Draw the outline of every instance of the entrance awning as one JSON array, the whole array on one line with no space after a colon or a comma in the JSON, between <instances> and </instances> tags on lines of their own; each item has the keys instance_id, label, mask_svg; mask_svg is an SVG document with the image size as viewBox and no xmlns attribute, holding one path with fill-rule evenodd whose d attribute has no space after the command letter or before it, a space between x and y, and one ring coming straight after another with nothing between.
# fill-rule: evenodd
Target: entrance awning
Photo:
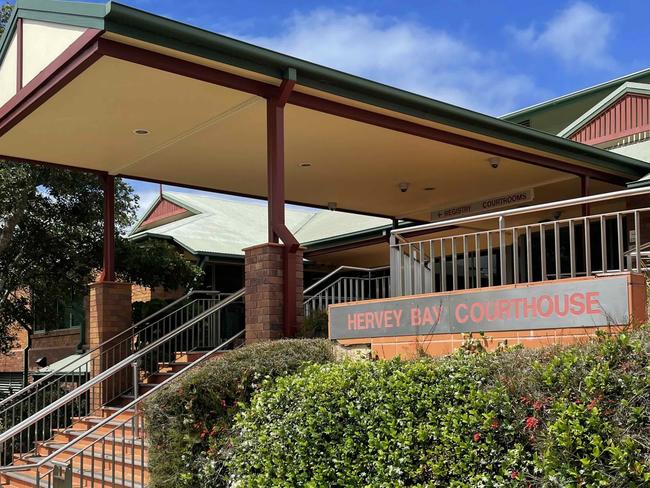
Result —
<instances>
[{"instance_id":1,"label":"entrance awning","mask_svg":"<svg viewBox=\"0 0 650 488\"><path fill-rule=\"evenodd\" d=\"M285 163L286 201L322 208L334 201L337 209L426 221L433 210L483 197L535 187L536 201L580 195L579 177L591 177L591 192L609 191L650 172L649 164L349 75L115 3L95 4L38 0L20 0L0 45L0 103L0 155L7 158L73 167L116 175L262 198L267 196L266 98L274 94L288 70L296 70L296 83L285 108ZM402 193L399 183L408 183L408 190ZM497 169L488 160L499 157Z\"/></svg>"}]
</instances>

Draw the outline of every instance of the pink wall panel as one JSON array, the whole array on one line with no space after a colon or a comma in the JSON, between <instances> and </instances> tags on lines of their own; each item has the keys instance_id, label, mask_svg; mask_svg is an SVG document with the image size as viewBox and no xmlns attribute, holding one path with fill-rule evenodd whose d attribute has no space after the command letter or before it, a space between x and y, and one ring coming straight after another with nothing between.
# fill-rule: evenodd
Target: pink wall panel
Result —
<instances>
[{"instance_id":1,"label":"pink wall panel","mask_svg":"<svg viewBox=\"0 0 650 488\"><path fill-rule=\"evenodd\" d=\"M636 94L627 94L608 108L602 113L569 137L580 143L593 145L642 132L650 129L650 97Z\"/></svg>"},{"instance_id":2,"label":"pink wall panel","mask_svg":"<svg viewBox=\"0 0 650 488\"><path fill-rule=\"evenodd\" d=\"M159 220L181 214L188 211L186 209L167 200L162 199L145 220L141 225L145 225L150 224Z\"/></svg>"}]
</instances>

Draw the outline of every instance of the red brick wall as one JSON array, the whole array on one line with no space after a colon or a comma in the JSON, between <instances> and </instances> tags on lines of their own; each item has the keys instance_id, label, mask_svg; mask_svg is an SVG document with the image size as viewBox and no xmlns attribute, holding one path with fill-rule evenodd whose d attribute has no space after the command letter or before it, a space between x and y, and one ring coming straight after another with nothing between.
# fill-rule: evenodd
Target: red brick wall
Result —
<instances>
[{"instance_id":1,"label":"red brick wall","mask_svg":"<svg viewBox=\"0 0 650 488\"><path fill-rule=\"evenodd\" d=\"M80 340L80 331L77 327L73 329L64 329L42 333L37 333L32 336L32 349L30 350L29 361L31 370L39 369L34 362L41 357L46 357L49 365L70 355L75 353Z\"/></svg>"},{"instance_id":2,"label":"red brick wall","mask_svg":"<svg viewBox=\"0 0 650 488\"><path fill-rule=\"evenodd\" d=\"M153 299L163 299L163 300L180 298L182 296L186 293L183 289L171 290L166 290L162 287L148 288L150 287L144 287L140 285L132 284L132 302L147 302Z\"/></svg>"},{"instance_id":3,"label":"red brick wall","mask_svg":"<svg viewBox=\"0 0 650 488\"><path fill-rule=\"evenodd\" d=\"M245 278L246 294L245 298L246 330L246 342L250 343L281 338L283 334L283 258L284 246L280 244L268 243L245 249ZM295 298L297 323L301 325L303 318L303 251L299 250L296 255L296 279L297 289Z\"/></svg>"},{"instance_id":4,"label":"red brick wall","mask_svg":"<svg viewBox=\"0 0 650 488\"><path fill-rule=\"evenodd\" d=\"M23 372L23 350L27 344L27 333L25 329L19 326L15 326L12 331L17 338L15 346L8 354L0 354L0 372Z\"/></svg>"}]
</instances>

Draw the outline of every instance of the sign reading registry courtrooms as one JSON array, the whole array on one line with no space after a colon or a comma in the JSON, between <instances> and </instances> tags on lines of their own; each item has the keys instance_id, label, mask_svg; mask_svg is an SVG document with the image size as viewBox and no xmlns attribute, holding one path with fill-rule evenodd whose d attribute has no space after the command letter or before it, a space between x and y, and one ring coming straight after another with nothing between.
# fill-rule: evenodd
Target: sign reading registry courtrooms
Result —
<instances>
[{"instance_id":1,"label":"sign reading registry courtrooms","mask_svg":"<svg viewBox=\"0 0 650 488\"><path fill-rule=\"evenodd\" d=\"M329 309L329 331L331 339L352 339L378 337L410 336L488 331L520 330L625 325L631 323L631 305L628 274L590 278L553 281L532 284L516 285L442 293L333 305Z\"/></svg>"}]
</instances>

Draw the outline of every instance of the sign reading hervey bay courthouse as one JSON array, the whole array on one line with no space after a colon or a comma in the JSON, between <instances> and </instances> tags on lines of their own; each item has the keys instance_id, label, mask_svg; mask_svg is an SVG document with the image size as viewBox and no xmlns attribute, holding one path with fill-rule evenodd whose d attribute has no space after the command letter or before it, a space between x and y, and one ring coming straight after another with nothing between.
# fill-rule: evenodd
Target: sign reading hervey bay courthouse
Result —
<instances>
[{"instance_id":1,"label":"sign reading hervey bay courthouse","mask_svg":"<svg viewBox=\"0 0 650 488\"><path fill-rule=\"evenodd\" d=\"M345 339L475 332L622 325L630 323L627 275L570 280L476 290L413 296L329 306L330 339Z\"/></svg>"}]
</instances>

